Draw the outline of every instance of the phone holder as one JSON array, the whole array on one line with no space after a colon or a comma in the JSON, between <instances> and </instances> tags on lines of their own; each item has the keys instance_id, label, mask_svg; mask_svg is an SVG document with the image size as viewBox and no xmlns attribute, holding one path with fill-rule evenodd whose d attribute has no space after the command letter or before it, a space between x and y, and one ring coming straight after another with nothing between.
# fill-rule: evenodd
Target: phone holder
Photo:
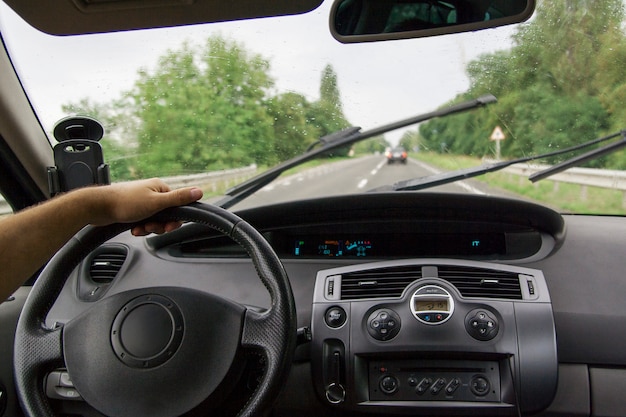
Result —
<instances>
[{"instance_id":1,"label":"phone holder","mask_svg":"<svg viewBox=\"0 0 626 417\"><path fill-rule=\"evenodd\" d=\"M102 126L97 120L84 116L75 116L60 120L54 128L54 136L58 142L53 148L55 167L47 167L49 191L52 196L62 192L91 185L105 185L110 184L109 166L104 163L102 148L98 141L103 137L104 131Z\"/></svg>"}]
</instances>

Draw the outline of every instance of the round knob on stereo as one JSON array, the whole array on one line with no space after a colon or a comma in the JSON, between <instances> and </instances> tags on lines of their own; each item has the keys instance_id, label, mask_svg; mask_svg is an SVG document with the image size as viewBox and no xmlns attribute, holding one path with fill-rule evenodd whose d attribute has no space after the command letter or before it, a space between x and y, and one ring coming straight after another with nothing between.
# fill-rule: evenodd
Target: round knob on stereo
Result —
<instances>
[{"instance_id":1,"label":"round knob on stereo","mask_svg":"<svg viewBox=\"0 0 626 417\"><path fill-rule=\"evenodd\" d=\"M490 390L490 384L489 380L485 377L481 375L475 375L471 380L469 385L471 390L475 395L480 396L484 396L488 394Z\"/></svg>"},{"instance_id":2,"label":"round knob on stereo","mask_svg":"<svg viewBox=\"0 0 626 417\"><path fill-rule=\"evenodd\" d=\"M382 377L379 382L379 386L382 392L388 395L394 394L398 390L399 386L399 381L393 376L388 375Z\"/></svg>"}]
</instances>

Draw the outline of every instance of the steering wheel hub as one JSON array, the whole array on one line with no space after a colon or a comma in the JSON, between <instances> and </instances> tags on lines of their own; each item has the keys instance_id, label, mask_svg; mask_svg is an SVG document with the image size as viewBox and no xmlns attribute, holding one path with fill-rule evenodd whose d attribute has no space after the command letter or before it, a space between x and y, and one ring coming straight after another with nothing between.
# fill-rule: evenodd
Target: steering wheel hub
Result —
<instances>
[{"instance_id":1,"label":"steering wheel hub","mask_svg":"<svg viewBox=\"0 0 626 417\"><path fill-rule=\"evenodd\" d=\"M180 308L171 300L161 295L151 294L138 297L132 300L121 309L115 318L111 330L111 344L118 359L130 367L139 368L151 368L162 364L174 355L181 343L184 331L184 323Z\"/></svg>"}]
</instances>

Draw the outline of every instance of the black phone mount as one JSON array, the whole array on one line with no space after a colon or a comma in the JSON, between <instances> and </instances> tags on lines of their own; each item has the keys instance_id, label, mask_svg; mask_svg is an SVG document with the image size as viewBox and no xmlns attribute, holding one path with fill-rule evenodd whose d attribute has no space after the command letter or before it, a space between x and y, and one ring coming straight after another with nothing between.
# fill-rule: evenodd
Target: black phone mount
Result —
<instances>
[{"instance_id":1,"label":"black phone mount","mask_svg":"<svg viewBox=\"0 0 626 417\"><path fill-rule=\"evenodd\" d=\"M110 184L109 166L104 163L102 148L98 141L103 137L104 131L102 126L97 120L84 116L75 116L60 120L54 128L54 136L58 142L54 147L54 161L56 166L47 168L49 191L52 196L62 192L91 185L105 185Z\"/></svg>"}]
</instances>

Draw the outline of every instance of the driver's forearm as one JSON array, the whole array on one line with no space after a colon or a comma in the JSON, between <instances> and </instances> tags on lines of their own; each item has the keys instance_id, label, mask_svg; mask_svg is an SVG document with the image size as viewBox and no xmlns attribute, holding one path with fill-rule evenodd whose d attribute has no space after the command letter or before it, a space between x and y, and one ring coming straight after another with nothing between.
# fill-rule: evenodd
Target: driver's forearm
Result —
<instances>
[{"instance_id":1,"label":"driver's forearm","mask_svg":"<svg viewBox=\"0 0 626 417\"><path fill-rule=\"evenodd\" d=\"M0 275L0 303L4 300L48 261L50 257L64 245L73 235L90 222L90 205L79 199L92 197L91 192L75 192L60 196L47 202L25 210L0 221L0 264L2 268Z\"/></svg>"},{"instance_id":2,"label":"driver's forearm","mask_svg":"<svg viewBox=\"0 0 626 417\"><path fill-rule=\"evenodd\" d=\"M0 264L3 269L0 273L0 303L49 260L71 237L88 224L103 226L113 223L136 223L148 218L155 213L166 208L188 204L199 200L202 196L202 191L196 187L189 187L172 190L161 180L157 178L103 186L88 187L74 190L35 207L31 208L0 221ZM151 222L135 227L131 230L134 235L144 235L150 233L164 233L180 226L180 222L170 222L160 223Z\"/></svg>"}]
</instances>

